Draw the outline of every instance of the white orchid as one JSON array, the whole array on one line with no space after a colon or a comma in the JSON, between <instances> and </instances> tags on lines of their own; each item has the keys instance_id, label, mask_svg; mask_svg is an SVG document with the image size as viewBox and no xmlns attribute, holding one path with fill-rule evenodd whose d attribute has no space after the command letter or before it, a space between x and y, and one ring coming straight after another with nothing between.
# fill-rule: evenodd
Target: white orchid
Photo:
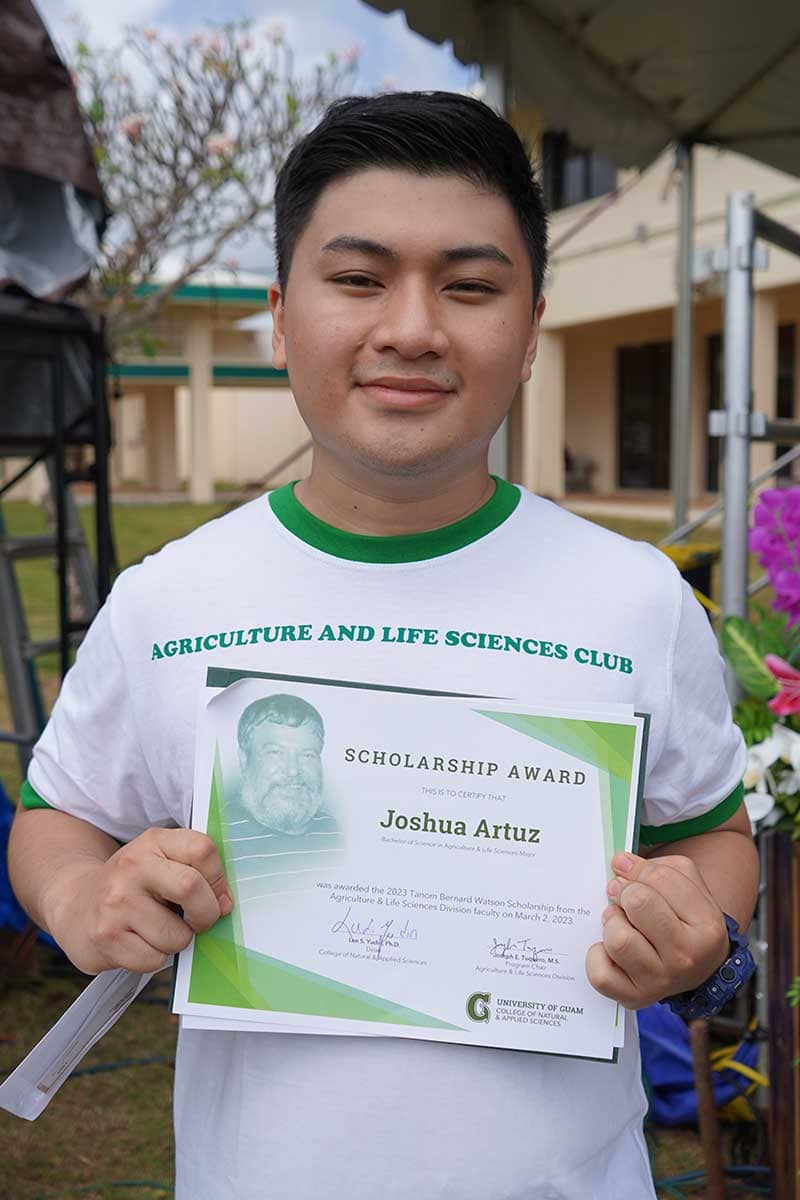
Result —
<instances>
[{"instance_id":1,"label":"white orchid","mask_svg":"<svg viewBox=\"0 0 800 1200\"><path fill-rule=\"evenodd\" d=\"M754 832L757 823L763 822L770 826L780 819L781 811L776 806L777 794L793 795L800 791L800 733L776 722L767 738L751 747L748 751L744 776L745 804ZM776 780L775 764L784 764L791 767L790 771L782 770Z\"/></svg>"}]
</instances>

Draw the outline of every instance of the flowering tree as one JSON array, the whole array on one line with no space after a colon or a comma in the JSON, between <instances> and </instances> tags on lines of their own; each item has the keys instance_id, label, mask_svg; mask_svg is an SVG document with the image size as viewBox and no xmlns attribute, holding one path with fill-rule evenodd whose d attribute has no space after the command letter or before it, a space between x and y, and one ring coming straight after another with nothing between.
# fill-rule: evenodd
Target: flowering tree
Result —
<instances>
[{"instance_id":1,"label":"flowering tree","mask_svg":"<svg viewBox=\"0 0 800 1200\"><path fill-rule=\"evenodd\" d=\"M228 24L210 34L194 34L180 42L167 40L153 30L130 31L121 47L102 51L91 48L85 39L78 40L71 55L74 82L89 131L98 168L113 215L96 268L87 285L87 303L106 315L112 344L129 341L154 319L164 302L203 267L217 264L236 266L229 253L246 237L271 235L272 190L276 174L294 142L349 85L359 57L356 50L330 55L324 63L299 74L282 30L275 25L257 35L242 24ZM169 263L170 281L159 288L148 287L165 261Z\"/></svg>"}]
</instances>

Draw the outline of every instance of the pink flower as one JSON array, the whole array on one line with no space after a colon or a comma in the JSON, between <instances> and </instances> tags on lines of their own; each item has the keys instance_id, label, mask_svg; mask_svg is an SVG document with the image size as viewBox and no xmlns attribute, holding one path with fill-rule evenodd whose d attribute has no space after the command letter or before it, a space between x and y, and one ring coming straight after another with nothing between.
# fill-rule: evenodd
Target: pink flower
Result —
<instances>
[{"instance_id":1,"label":"pink flower","mask_svg":"<svg viewBox=\"0 0 800 1200\"><path fill-rule=\"evenodd\" d=\"M147 114L139 112L134 112L125 117L120 123L119 129L130 142L135 143L140 139L142 131L147 121Z\"/></svg>"},{"instance_id":2,"label":"pink flower","mask_svg":"<svg viewBox=\"0 0 800 1200\"><path fill-rule=\"evenodd\" d=\"M800 712L800 671L777 655L769 654L765 656L765 664L778 681L780 685L780 690L777 696L769 701L768 706L771 710L780 716L785 716Z\"/></svg>"},{"instance_id":3,"label":"pink flower","mask_svg":"<svg viewBox=\"0 0 800 1200\"><path fill-rule=\"evenodd\" d=\"M210 135L206 141L206 149L209 154L225 158L230 157L233 153L236 144L234 139L230 136L225 134Z\"/></svg>"}]
</instances>

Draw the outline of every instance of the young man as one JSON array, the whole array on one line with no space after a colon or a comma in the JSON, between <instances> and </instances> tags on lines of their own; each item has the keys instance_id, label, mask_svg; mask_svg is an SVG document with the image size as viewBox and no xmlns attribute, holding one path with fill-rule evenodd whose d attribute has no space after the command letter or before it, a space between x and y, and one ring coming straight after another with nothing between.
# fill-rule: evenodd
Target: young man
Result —
<instances>
[{"instance_id":1,"label":"young man","mask_svg":"<svg viewBox=\"0 0 800 1200\"><path fill-rule=\"evenodd\" d=\"M741 796L744 749L730 718L718 652L703 613L667 559L649 546L628 542L488 474L487 447L535 359L546 257L545 216L526 154L514 131L486 107L466 98L435 92L341 101L289 156L275 194L279 282L272 290L275 364L288 367L294 393L315 442L311 475L198 530L122 575L85 641L34 756L12 843L14 884L29 911L88 973L116 965L150 971L232 907L218 854L207 838L189 830L196 698L209 664L426 689L484 693L556 703L630 703L652 715L642 834L650 854L615 858L603 936L587 956L593 986L632 1009L699 987L731 954L724 912L746 926L754 903L757 867ZM177 1199L182 1200L376 1200L640 1200L654 1195L640 1123L645 1110L634 1025L630 1020L625 1049L617 1065L399 1039L182 1031L176 1073ZM439 642L319 642L301 632L327 623L439 629Z\"/></svg>"}]
</instances>

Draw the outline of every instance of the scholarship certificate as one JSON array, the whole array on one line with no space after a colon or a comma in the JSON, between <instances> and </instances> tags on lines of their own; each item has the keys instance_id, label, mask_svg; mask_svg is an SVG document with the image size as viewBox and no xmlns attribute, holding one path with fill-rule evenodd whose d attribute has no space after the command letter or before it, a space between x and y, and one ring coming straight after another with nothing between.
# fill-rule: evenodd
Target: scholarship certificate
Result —
<instances>
[{"instance_id":1,"label":"scholarship certificate","mask_svg":"<svg viewBox=\"0 0 800 1200\"><path fill-rule=\"evenodd\" d=\"M647 719L622 706L553 708L540 704L211 670L198 732L192 827L208 833L220 848L235 908L181 954L174 1005L196 1027L421 1038L614 1060L624 1024L617 1005L593 991L583 963L589 946L601 939L610 857L634 846Z\"/></svg>"}]
</instances>

